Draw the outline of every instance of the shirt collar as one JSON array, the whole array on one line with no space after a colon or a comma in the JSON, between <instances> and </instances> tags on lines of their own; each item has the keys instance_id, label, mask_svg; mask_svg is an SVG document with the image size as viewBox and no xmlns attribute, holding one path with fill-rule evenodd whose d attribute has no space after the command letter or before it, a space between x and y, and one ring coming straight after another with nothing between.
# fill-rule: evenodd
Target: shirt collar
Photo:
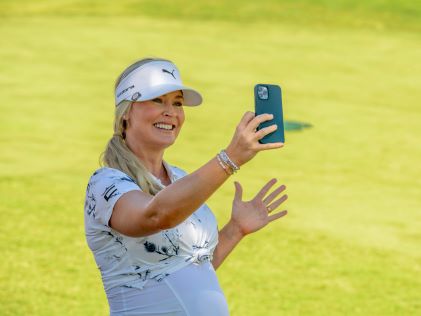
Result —
<instances>
[{"instance_id":1,"label":"shirt collar","mask_svg":"<svg viewBox=\"0 0 421 316\"><path fill-rule=\"evenodd\" d=\"M164 161L163 162L164 168L165 168L172 184L174 182L178 179L177 178L170 165ZM150 173L151 175L161 187L161 188L165 188L165 185L163 185L160 179L156 177L151 173Z\"/></svg>"}]
</instances>

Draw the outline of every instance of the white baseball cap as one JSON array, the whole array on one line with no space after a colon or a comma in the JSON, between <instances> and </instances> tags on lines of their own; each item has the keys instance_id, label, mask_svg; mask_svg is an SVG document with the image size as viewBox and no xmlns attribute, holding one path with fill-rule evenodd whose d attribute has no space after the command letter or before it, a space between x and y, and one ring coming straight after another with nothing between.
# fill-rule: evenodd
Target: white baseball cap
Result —
<instances>
[{"instance_id":1,"label":"white baseball cap","mask_svg":"<svg viewBox=\"0 0 421 316\"><path fill-rule=\"evenodd\" d=\"M125 100L132 101L144 101L153 99L160 96L174 91L181 90L183 93L184 101L184 105L191 106L196 106L202 104L202 97L198 92L191 88L184 86L181 80L180 74L177 68L172 62L163 60L153 60L141 65L130 73L120 82L115 90L115 104L116 106Z\"/></svg>"}]
</instances>

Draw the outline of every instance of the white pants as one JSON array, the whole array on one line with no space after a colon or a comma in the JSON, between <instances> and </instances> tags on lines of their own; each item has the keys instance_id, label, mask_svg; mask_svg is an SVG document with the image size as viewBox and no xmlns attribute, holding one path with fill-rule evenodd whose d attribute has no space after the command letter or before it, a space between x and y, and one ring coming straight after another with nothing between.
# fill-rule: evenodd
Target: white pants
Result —
<instances>
[{"instance_id":1,"label":"white pants","mask_svg":"<svg viewBox=\"0 0 421 316\"><path fill-rule=\"evenodd\" d=\"M142 290L136 288L122 287L117 287L108 291L107 295L110 308L110 316L117 316L157 315L174 316L228 316L229 314L227 303L224 295L219 285L215 271L211 263L207 261L201 264L191 264L168 276L161 281L149 280Z\"/></svg>"}]
</instances>

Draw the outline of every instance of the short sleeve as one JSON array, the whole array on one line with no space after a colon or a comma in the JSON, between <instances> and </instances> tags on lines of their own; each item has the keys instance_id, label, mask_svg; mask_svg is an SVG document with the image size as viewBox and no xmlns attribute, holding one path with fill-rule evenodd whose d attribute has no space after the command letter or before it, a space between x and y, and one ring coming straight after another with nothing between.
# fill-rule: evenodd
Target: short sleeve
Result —
<instances>
[{"instance_id":1,"label":"short sleeve","mask_svg":"<svg viewBox=\"0 0 421 316\"><path fill-rule=\"evenodd\" d=\"M179 168L175 166L170 166L172 174L173 174L175 179L173 180L177 180L182 178L187 175L188 175L188 173L180 168Z\"/></svg>"},{"instance_id":2,"label":"short sleeve","mask_svg":"<svg viewBox=\"0 0 421 316\"><path fill-rule=\"evenodd\" d=\"M115 204L120 197L125 193L135 190L141 190L140 188L133 179L123 172L119 170L111 168L101 168L94 173L90 179L87 187L85 203L85 214L102 225L109 226L109 221Z\"/></svg>"}]
</instances>

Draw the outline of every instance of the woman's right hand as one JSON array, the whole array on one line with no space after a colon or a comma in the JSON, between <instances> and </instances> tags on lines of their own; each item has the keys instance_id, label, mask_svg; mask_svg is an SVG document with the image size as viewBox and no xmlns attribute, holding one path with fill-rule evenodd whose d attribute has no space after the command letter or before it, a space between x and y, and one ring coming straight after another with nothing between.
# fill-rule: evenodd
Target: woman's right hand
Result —
<instances>
[{"instance_id":1,"label":"woman's right hand","mask_svg":"<svg viewBox=\"0 0 421 316\"><path fill-rule=\"evenodd\" d=\"M277 128L276 124L266 127L257 131L257 128L260 123L273 119L273 114L262 114L255 117L255 113L248 111L244 115L239 124L238 124L233 137L230 143L226 149L227 154L233 162L240 166L252 159L259 151L280 148L285 144L280 142L276 143L272 143L262 144L258 141L268 134L274 132Z\"/></svg>"}]
</instances>

